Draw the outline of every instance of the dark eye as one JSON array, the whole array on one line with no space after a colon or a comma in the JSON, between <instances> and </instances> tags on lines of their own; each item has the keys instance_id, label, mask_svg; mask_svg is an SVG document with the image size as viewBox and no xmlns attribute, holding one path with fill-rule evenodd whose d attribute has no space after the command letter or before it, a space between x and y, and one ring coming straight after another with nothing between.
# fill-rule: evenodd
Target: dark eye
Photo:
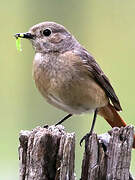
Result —
<instances>
[{"instance_id":1,"label":"dark eye","mask_svg":"<svg viewBox=\"0 0 135 180\"><path fill-rule=\"evenodd\" d=\"M44 36L49 36L51 34L51 30L49 29L45 29L43 32Z\"/></svg>"}]
</instances>

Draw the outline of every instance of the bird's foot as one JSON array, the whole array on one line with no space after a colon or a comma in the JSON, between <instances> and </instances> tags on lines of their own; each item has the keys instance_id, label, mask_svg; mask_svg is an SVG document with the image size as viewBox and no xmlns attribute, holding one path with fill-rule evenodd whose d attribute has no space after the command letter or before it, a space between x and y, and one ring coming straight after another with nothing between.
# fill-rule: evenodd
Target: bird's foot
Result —
<instances>
[{"instance_id":1,"label":"bird's foot","mask_svg":"<svg viewBox=\"0 0 135 180\"><path fill-rule=\"evenodd\" d=\"M80 141L80 146L82 146L82 143L85 139L85 141L89 141L88 140L92 133L87 133Z\"/></svg>"},{"instance_id":2,"label":"bird's foot","mask_svg":"<svg viewBox=\"0 0 135 180\"><path fill-rule=\"evenodd\" d=\"M43 128L48 128L50 126L48 125L44 125Z\"/></svg>"}]
</instances>

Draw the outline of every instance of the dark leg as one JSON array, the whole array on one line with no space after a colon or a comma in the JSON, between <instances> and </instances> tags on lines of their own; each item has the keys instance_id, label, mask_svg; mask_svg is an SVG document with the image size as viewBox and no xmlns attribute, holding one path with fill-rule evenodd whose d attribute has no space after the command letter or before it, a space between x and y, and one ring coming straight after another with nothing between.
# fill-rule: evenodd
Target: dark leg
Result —
<instances>
[{"instance_id":1,"label":"dark leg","mask_svg":"<svg viewBox=\"0 0 135 180\"><path fill-rule=\"evenodd\" d=\"M72 114L69 114L67 115L61 120L54 125L56 126L62 123L66 120L72 116Z\"/></svg>"},{"instance_id":2,"label":"dark leg","mask_svg":"<svg viewBox=\"0 0 135 180\"><path fill-rule=\"evenodd\" d=\"M88 139L91 134L92 134L95 124L98 111L98 109L96 109L94 113L94 115L91 128L89 133L86 134L80 141L80 147L82 144L83 140L84 140Z\"/></svg>"},{"instance_id":3,"label":"dark leg","mask_svg":"<svg viewBox=\"0 0 135 180\"><path fill-rule=\"evenodd\" d=\"M91 128L90 131L89 135L90 134L91 135L93 131L95 124L97 116L98 110L96 109L94 113L94 115Z\"/></svg>"}]
</instances>

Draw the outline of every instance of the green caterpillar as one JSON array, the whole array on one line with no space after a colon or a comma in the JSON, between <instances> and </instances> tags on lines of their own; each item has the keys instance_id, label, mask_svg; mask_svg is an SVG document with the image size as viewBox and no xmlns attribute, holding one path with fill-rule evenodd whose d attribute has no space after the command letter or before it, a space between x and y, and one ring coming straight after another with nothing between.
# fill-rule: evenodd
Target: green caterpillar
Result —
<instances>
[{"instance_id":1,"label":"green caterpillar","mask_svg":"<svg viewBox=\"0 0 135 180\"><path fill-rule=\"evenodd\" d=\"M22 51L21 44L21 37L25 36L24 35L23 33L20 33L18 37L18 34L15 35L16 39L16 47L18 51Z\"/></svg>"},{"instance_id":2,"label":"green caterpillar","mask_svg":"<svg viewBox=\"0 0 135 180\"><path fill-rule=\"evenodd\" d=\"M18 51L22 51L21 44L21 39L20 38L16 38L16 47Z\"/></svg>"}]
</instances>

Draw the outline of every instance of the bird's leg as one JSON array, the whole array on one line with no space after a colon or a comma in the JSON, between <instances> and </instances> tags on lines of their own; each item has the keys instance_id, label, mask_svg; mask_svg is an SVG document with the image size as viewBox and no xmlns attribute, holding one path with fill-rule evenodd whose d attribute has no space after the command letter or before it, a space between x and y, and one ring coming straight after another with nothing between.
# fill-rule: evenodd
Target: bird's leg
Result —
<instances>
[{"instance_id":1,"label":"bird's leg","mask_svg":"<svg viewBox=\"0 0 135 180\"><path fill-rule=\"evenodd\" d=\"M91 135L93 131L95 124L97 116L98 110L97 108L94 113L94 115L91 128L90 131L89 135L90 134Z\"/></svg>"},{"instance_id":2,"label":"bird's leg","mask_svg":"<svg viewBox=\"0 0 135 180\"><path fill-rule=\"evenodd\" d=\"M94 113L94 115L91 128L89 133L86 134L80 141L80 146L81 146L83 141L88 139L91 134L92 136L92 134L95 124L98 111L98 109L96 109Z\"/></svg>"},{"instance_id":3,"label":"bird's leg","mask_svg":"<svg viewBox=\"0 0 135 180\"><path fill-rule=\"evenodd\" d=\"M69 114L67 115L62 119L55 124L55 126L56 126L62 123L66 120L72 116L72 114Z\"/></svg>"}]
</instances>

